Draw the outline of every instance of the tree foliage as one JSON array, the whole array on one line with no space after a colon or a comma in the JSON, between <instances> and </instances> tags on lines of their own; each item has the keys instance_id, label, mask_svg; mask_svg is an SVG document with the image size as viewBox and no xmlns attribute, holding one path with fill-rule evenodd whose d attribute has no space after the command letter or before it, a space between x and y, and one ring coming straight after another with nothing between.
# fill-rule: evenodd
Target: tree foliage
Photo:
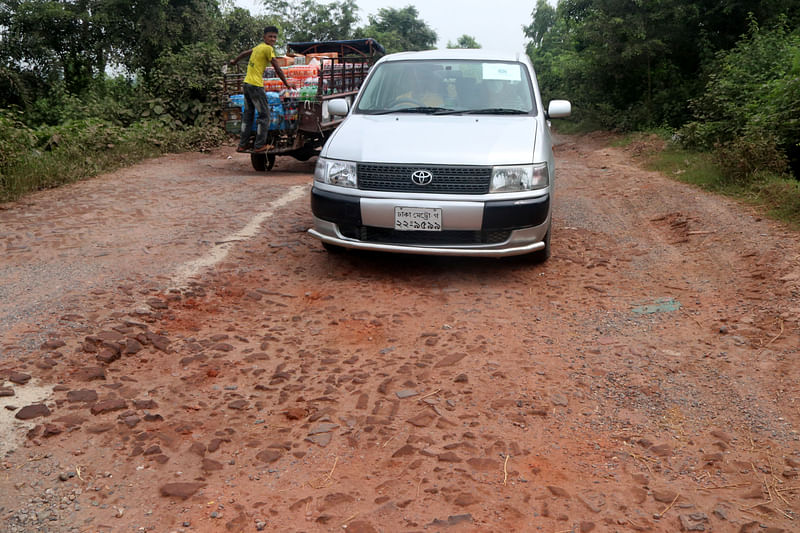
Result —
<instances>
[{"instance_id":1,"label":"tree foliage","mask_svg":"<svg viewBox=\"0 0 800 533\"><path fill-rule=\"evenodd\" d=\"M753 20L749 34L730 50L718 53L711 69L704 93L690 101L695 118L679 131L684 144L708 148L717 147L723 155L720 160L733 175L745 176L764 169L775 171L786 167L788 161L797 169L800 154L800 32L789 32L784 21L772 29L763 29Z\"/></svg>"},{"instance_id":2,"label":"tree foliage","mask_svg":"<svg viewBox=\"0 0 800 533\"><path fill-rule=\"evenodd\" d=\"M140 0L136 2L125 0L10 0L0 12L0 51L6 62L0 69L0 83L10 88L8 103L27 106L56 87L61 86L70 94L79 94L90 89L93 81L104 77L109 67L121 68L132 74L147 77L158 59L164 54L177 53L184 45L201 42L217 43L225 21L215 0Z\"/></svg>"},{"instance_id":3,"label":"tree foliage","mask_svg":"<svg viewBox=\"0 0 800 533\"><path fill-rule=\"evenodd\" d=\"M206 43L195 43L186 46L176 53L168 53L158 57L152 76L152 90L164 100L163 107L175 122L175 126L210 124L222 95L221 80L219 74L219 65L223 63L226 57L215 45Z\"/></svg>"},{"instance_id":4,"label":"tree foliage","mask_svg":"<svg viewBox=\"0 0 800 533\"><path fill-rule=\"evenodd\" d=\"M530 24L522 27L529 40L527 51L534 63L545 96L570 98L578 115L605 128L626 130L665 126L681 129L681 138L687 143L716 149L731 175L750 176L765 168L772 172L786 165L787 156L797 171L800 110L798 66L800 53L797 28L800 24L800 3L793 0L764 0L758 3L739 0L561 0L554 9L546 0L538 0Z\"/></svg>"},{"instance_id":5,"label":"tree foliage","mask_svg":"<svg viewBox=\"0 0 800 533\"><path fill-rule=\"evenodd\" d=\"M532 14L532 23L523 29L529 40L528 51L541 77L548 81L548 90L558 91L573 99L580 109L593 115L605 126L630 128L662 125L679 126L690 118L689 100L702 92L706 73L717 52L731 48L747 30L749 12L755 20L773 22L782 14L800 22L800 12L796 2L785 0L767 0L758 3L730 0L562 0L554 10L545 0L539 0Z\"/></svg>"},{"instance_id":6,"label":"tree foliage","mask_svg":"<svg viewBox=\"0 0 800 533\"><path fill-rule=\"evenodd\" d=\"M551 30L557 21L555 8L549 4L547 0L538 0L535 8L532 14L532 21L528 26L523 26L523 30L526 36L531 39L530 44L531 49L541 49L546 35L550 35Z\"/></svg>"},{"instance_id":7,"label":"tree foliage","mask_svg":"<svg viewBox=\"0 0 800 533\"><path fill-rule=\"evenodd\" d=\"M316 40L340 40L352 38L358 19L358 9L355 0L345 0L335 1L323 4L313 0L280 0L273 2L265 2L265 5L279 17L283 23L283 30L287 41L304 42Z\"/></svg>"},{"instance_id":8,"label":"tree foliage","mask_svg":"<svg viewBox=\"0 0 800 533\"><path fill-rule=\"evenodd\" d=\"M288 40L283 31L284 21L274 14L266 16L252 16L248 10L237 7L223 11L218 31L217 41L220 49L227 54L234 56L243 50L253 47L260 39L265 26L272 25L278 27L281 34L281 40Z\"/></svg>"},{"instance_id":9,"label":"tree foliage","mask_svg":"<svg viewBox=\"0 0 800 533\"><path fill-rule=\"evenodd\" d=\"M279 46L287 41L346 39L362 36L374 37L391 51L433 48L437 39L436 34L418 15L417 9L410 5L402 9L386 8L371 16L367 25L360 28L356 0L278 0L266 3L270 15L253 17L248 11L233 6L230 0L52 0L6 0L0 6L0 103L4 107L15 105L27 110L29 118L55 124L70 112L69 97L101 92L108 72L121 72L126 79L140 81L135 90L151 92L153 97L172 98L176 96L173 90L163 92L168 85L163 77L166 60L186 65L185 84L192 85L194 76L219 76L207 71L204 62L192 50L215 50L231 56L260 42L263 27L275 24L281 31ZM189 72L191 61L200 61L194 72ZM42 111L47 108L52 110L49 117Z\"/></svg>"},{"instance_id":10,"label":"tree foliage","mask_svg":"<svg viewBox=\"0 0 800 533\"><path fill-rule=\"evenodd\" d=\"M448 41L447 48L452 49L480 49L481 46L474 37L466 34L465 34L457 39L456 43L452 43Z\"/></svg>"},{"instance_id":11,"label":"tree foliage","mask_svg":"<svg viewBox=\"0 0 800 533\"><path fill-rule=\"evenodd\" d=\"M388 53L404 51L425 50L434 48L438 38L436 32L420 19L417 9L410 5L401 9L389 8L382 8L378 10L377 14L368 16L369 23L355 32L357 37L372 37L382 44Z\"/></svg>"},{"instance_id":12,"label":"tree foliage","mask_svg":"<svg viewBox=\"0 0 800 533\"><path fill-rule=\"evenodd\" d=\"M0 49L7 60L6 69L21 72L36 72L42 83L50 82L55 78L61 78L70 91L80 91L87 88L93 77L103 72L106 66L108 49L105 45L104 24L106 18L101 1L95 0L80 0L69 2L62 2L38 0L12 1L0 12L0 25L3 29ZM16 92L17 99L24 99L24 94Z\"/></svg>"},{"instance_id":13,"label":"tree foliage","mask_svg":"<svg viewBox=\"0 0 800 533\"><path fill-rule=\"evenodd\" d=\"M109 7L113 6L113 17L111 21L109 39L119 62L130 70L148 72L161 55L167 53L175 53L187 45L200 42L216 43L221 14L216 0L140 0L133 2L126 0L103 0Z\"/></svg>"}]
</instances>

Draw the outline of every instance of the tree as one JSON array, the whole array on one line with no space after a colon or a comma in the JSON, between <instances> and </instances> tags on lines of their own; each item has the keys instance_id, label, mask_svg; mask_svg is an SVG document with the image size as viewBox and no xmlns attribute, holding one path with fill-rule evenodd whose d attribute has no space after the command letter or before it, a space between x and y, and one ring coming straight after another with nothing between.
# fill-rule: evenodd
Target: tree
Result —
<instances>
[{"instance_id":1,"label":"tree","mask_svg":"<svg viewBox=\"0 0 800 533\"><path fill-rule=\"evenodd\" d=\"M417 50L433 49L438 39L437 33L422 20L418 18L418 12L415 7L409 5L402 9L388 8L380 8L376 15L368 16L369 24L356 32L356 37L372 37L382 44L388 53Z\"/></svg>"},{"instance_id":2,"label":"tree","mask_svg":"<svg viewBox=\"0 0 800 533\"><path fill-rule=\"evenodd\" d=\"M283 32L283 20L276 16L252 16L248 10L236 7L229 10L223 11L217 39L219 43L219 49L229 55L234 56L243 50L251 48L262 41L264 26L273 25L279 28L281 35L280 41L287 40Z\"/></svg>"},{"instance_id":3,"label":"tree","mask_svg":"<svg viewBox=\"0 0 800 533\"><path fill-rule=\"evenodd\" d=\"M2 50L10 63L7 68L21 72L32 72L42 83L52 83L56 80L63 80L67 90L77 93L86 88L96 74L104 71L107 61L108 43L104 33L104 14L101 0L52 1L48 0L27 0L14 2L0 12L0 26L4 27L2 43Z\"/></svg>"},{"instance_id":4,"label":"tree","mask_svg":"<svg viewBox=\"0 0 800 533\"><path fill-rule=\"evenodd\" d=\"M357 12L358 8L354 0L333 1L326 4L322 4L314 0L278 0L274 2L265 0L265 4L273 11L282 22L286 41L303 41L340 40L352 38L358 18Z\"/></svg>"},{"instance_id":5,"label":"tree","mask_svg":"<svg viewBox=\"0 0 800 533\"><path fill-rule=\"evenodd\" d=\"M532 23L527 26L523 26L524 35L531 39L531 43L534 48L540 48L545 37L551 30L555 24L556 20L556 9L548 3L547 0L538 0L535 8L532 14Z\"/></svg>"},{"instance_id":6,"label":"tree","mask_svg":"<svg viewBox=\"0 0 800 533\"><path fill-rule=\"evenodd\" d=\"M744 36L731 50L719 53L703 95L692 100L691 105L697 120L686 125L680 133L684 143L707 148L718 145L733 144L741 154L746 154L753 160L759 159L759 153L752 153L752 147L760 144L762 155L776 152L788 155L796 172L800 169L800 31L789 32L785 22L773 28L762 29L753 21L748 35ZM733 161L747 159L744 155L736 155L734 150L728 157ZM772 152L763 149L770 146L775 147Z\"/></svg>"},{"instance_id":7,"label":"tree","mask_svg":"<svg viewBox=\"0 0 800 533\"><path fill-rule=\"evenodd\" d=\"M538 0L532 22L523 29L531 40L527 48L545 90L553 88L576 103L576 108L591 113L606 127L629 129L657 125L681 126L689 117L688 101L701 93L716 53L731 48L748 28L748 10L759 23L778 20L783 15L794 28L800 23L800 4L794 0L766 0L756 3L739 0L562 0L554 10L545 0Z\"/></svg>"},{"instance_id":8,"label":"tree","mask_svg":"<svg viewBox=\"0 0 800 533\"><path fill-rule=\"evenodd\" d=\"M458 38L455 44L454 44L447 40L447 48L479 48L482 46L475 39L472 35L465 34Z\"/></svg>"},{"instance_id":9,"label":"tree","mask_svg":"<svg viewBox=\"0 0 800 533\"><path fill-rule=\"evenodd\" d=\"M103 4L108 20L106 30L117 60L131 72L141 72L147 75L158 58L164 53L177 53L186 45L203 42L216 43L221 14L217 0L138 0L134 3L127 0L97 0Z\"/></svg>"}]
</instances>

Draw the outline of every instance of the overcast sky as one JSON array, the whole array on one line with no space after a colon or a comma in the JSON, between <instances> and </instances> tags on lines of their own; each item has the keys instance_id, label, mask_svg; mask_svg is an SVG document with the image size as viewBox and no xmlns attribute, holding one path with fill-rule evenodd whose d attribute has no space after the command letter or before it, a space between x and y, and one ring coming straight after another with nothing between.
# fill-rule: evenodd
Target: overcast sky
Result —
<instances>
[{"instance_id":1,"label":"overcast sky","mask_svg":"<svg viewBox=\"0 0 800 533\"><path fill-rule=\"evenodd\" d=\"M496 49L513 52L524 51L526 39L521 26L530 24L532 12L536 4L535 0L409 0L405 1L373 0L355 0L360 9L361 25L366 24L368 15L375 15L380 8L389 7L400 9L408 5L415 5L419 14L419 18L427 23L438 35L438 47L445 48L449 42L455 43L459 37L465 34L472 36L484 49ZM266 8L261 0L235 0L235 4L248 9L254 14L266 14Z\"/></svg>"}]
</instances>

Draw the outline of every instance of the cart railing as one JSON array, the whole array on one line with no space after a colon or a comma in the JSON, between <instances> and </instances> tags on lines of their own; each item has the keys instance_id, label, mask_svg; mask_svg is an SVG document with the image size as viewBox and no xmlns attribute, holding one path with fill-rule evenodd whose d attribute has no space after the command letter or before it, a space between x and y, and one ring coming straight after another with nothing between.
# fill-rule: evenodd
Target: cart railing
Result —
<instances>
[{"instance_id":1,"label":"cart railing","mask_svg":"<svg viewBox=\"0 0 800 533\"><path fill-rule=\"evenodd\" d=\"M333 117L327 113L327 102L334 98L352 98L359 90L371 67L384 52L383 47L373 39L358 39L360 40L287 43L289 51L317 60L318 67L314 69L308 65L283 67L284 73L300 89L296 91L277 90L283 83L270 76L271 66L266 71L265 87L274 104L277 95L281 103L282 120L274 122L270 127L269 142L277 153L298 149L310 138L323 138L341 122L342 117ZM245 76L245 65L238 64L225 70L223 76L223 87L224 97L223 112L226 130L232 134L240 134L243 108L243 83ZM269 93L271 88L276 88L274 96Z\"/></svg>"}]
</instances>

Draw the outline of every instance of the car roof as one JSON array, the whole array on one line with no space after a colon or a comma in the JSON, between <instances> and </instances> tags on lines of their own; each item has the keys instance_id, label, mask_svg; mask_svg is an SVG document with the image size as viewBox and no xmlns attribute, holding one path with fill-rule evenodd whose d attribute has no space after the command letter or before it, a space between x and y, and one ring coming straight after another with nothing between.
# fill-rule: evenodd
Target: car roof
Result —
<instances>
[{"instance_id":1,"label":"car roof","mask_svg":"<svg viewBox=\"0 0 800 533\"><path fill-rule=\"evenodd\" d=\"M437 49L421 51L395 53L382 57L382 62L413 60L450 60L457 59L470 60L528 62L527 56L523 53L481 49Z\"/></svg>"}]
</instances>

